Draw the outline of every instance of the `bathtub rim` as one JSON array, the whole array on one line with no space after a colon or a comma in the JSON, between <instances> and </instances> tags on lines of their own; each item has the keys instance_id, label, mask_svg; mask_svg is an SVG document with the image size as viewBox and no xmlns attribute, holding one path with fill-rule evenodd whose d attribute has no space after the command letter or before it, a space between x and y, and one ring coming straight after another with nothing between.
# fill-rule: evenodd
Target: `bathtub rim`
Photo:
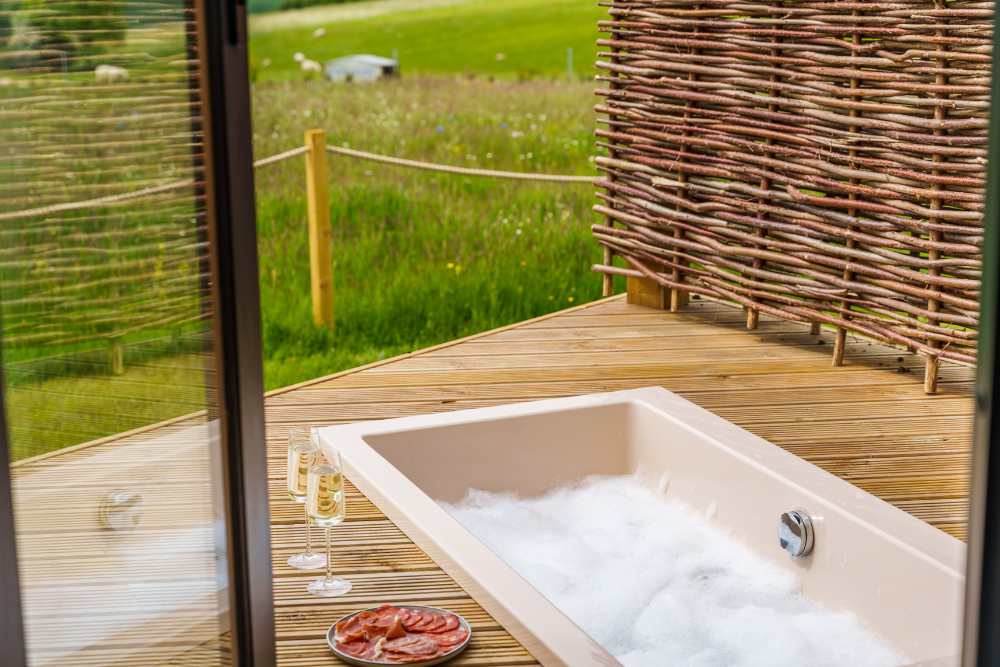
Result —
<instances>
[{"instance_id":1,"label":"bathtub rim","mask_svg":"<svg viewBox=\"0 0 1000 667\"><path fill-rule=\"evenodd\" d=\"M965 544L912 515L789 452L659 386L641 388L333 426L319 428L322 447L341 451L348 476L388 517L493 616L544 665L619 665L607 652L507 564L472 535L415 484L365 441L369 437L531 416L596 406L639 404L733 455L795 486L804 496L842 500L841 511L960 583L964 580ZM496 578L489 583L470 573L469 566L479 573L486 566Z\"/></svg>"}]
</instances>

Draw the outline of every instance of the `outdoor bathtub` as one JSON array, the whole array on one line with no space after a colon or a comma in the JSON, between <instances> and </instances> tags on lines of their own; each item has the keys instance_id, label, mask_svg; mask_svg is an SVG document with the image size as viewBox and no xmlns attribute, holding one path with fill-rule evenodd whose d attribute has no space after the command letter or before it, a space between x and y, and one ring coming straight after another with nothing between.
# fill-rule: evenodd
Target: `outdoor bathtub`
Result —
<instances>
[{"instance_id":1,"label":"outdoor bathtub","mask_svg":"<svg viewBox=\"0 0 1000 667\"><path fill-rule=\"evenodd\" d=\"M340 449L349 479L545 665L617 665L616 660L437 504L460 501L470 488L532 497L588 476L638 474L654 488L706 515L711 522L761 556L800 575L803 595L829 608L851 610L876 634L918 663L949 664L959 650L965 548L960 541L774 445L659 387L322 428L322 447ZM794 560L778 546L778 516L791 509L808 513L814 524L814 549L808 557Z\"/></svg>"}]
</instances>

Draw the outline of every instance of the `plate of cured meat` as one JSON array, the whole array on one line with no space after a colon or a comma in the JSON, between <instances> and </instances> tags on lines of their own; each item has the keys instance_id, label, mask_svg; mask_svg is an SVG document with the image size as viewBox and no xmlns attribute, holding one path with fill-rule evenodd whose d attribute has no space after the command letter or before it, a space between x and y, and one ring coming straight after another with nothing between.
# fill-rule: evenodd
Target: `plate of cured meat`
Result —
<instances>
[{"instance_id":1,"label":"plate of cured meat","mask_svg":"<svg viewBox=\"0 0 1000 667\"><path fill-rule=\"evenodd\" d=\"M455 613L439 608L417 605L384 605L352 613L337 621L327 632L327 641L336 656L351 664L369 667L373 666L407 664L417 667L427 667L440 664L457 656L465 649L471 639L472 631L467 621Z\"/></svg>"}]
</instances>

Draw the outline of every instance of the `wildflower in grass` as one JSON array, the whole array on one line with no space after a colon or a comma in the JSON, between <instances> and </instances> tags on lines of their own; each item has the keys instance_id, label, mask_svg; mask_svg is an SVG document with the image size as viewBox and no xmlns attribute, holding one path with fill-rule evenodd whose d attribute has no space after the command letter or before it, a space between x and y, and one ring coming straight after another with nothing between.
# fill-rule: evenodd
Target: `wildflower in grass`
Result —
<instances>
[{"instance_id":1,"label":"wildflower in grass","mask_svg":"<svg viewBox=\"0 0 1000 667\"><path fill-rule=\"evenodd\" d=\"M492 159L493 157L493 153L491 152L487 152L486 154L486 158L488 159Z\"/></svg>"},{"instance_id":2,"label":"wildflower in grass","mask_svg":"<svg viewBox=\"0 0 1000 667\"><path fill-rule=\"evenodd\" d=\"M511 133L511 137L516 139L524 136L523 132L517 130L513 130Z\"/></svg>"},{"instance_id":3,"label":"wildflower in grass","mask_svg":"<svg viewBox=\"0 0 1000 667\"><path fill-rule=\"evenodd\" d=\"M575 300L573 296L568 296L567 298L567 302L571 303L575 302L573 301Z\"/></svg>"},{"instance_id":4,"label":"wildflower in grass","mask_svg":"<svg viewBox=\"0 0 1000 667\"><path fill-rule=\"evenodd\" d=\"M453 262L448 262L447 265L446 265L449 270L453 269L455 265Z\"/></svg>"},{"instance_id":5,"label":"wildflower in grass","mask_svg":"<svg viewBox=\"0 0 1000 667\"><path fill-rule=\"evenodd\" d=\"M521 260L520 262L520 266L522 267L526 267L527 265L527 264L526 260Z\"/></svg>"},{"instance_id":6,"label":"wildflower in grass","mask_svg":"<svg viewBox=\"0 0 1000 667\"><path fill-rule=\"evenodd\" d=\"M443 133L445 129L443 124L438 124L434 130L438 133Z\"/></svg>"},{"instance_id":7,"label":"wildflower in grass","mask_svg":"<svg viewBox=\"0 0 1000 667\"><path fill-rule=\"evenodd\" d=\"M502 61L506 60L506 54L502 53L503 52L499 52L495 54L495 60L499 62Z\"/></svg>"},{"instance_id":8,"label":"wildflower in grass","mask_svg":"<svg viewBox=\"0 0 1000 667\"><path fill-rule=\"evenodd\" d=\"M522 228L518 227L515 231L515 233L518 237L519 236L522 234Z\"/></svg>"}]
</instances>

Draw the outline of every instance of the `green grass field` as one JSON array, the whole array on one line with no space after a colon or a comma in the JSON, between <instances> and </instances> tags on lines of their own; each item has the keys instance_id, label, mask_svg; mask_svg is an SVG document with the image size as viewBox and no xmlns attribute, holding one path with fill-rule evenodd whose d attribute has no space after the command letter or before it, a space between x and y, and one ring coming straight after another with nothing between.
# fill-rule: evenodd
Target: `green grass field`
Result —
<instances>
[{"instance_id":1,"label":"green grass field","mask_svg":"<svg viewBox=\"0 0 1000 667\"><path fill-rule=\"evenodd\" d=\"M585 184L541 184L491 180L412 171L330 156L337 330L333 333L313 324L311 316L303 160L299 158L257 170L258 224L266 388L273 389L584 302L599 296L600 279L588 269L601 253L589 234L593 188ZM593 44L601 11L590 1L374 0L252 17L254 145L259 158L301 145L307 128L325 128L330 143L435 162L516 171L594 174ZM129 352L124 375L111 376L100 360L68 364L66 373L46 371L9 384L7 395L16 459L141 426L202 407L195 357L167 346L160 357ZM317 61L352 52L391 53L395 48L401 54L403 77L369 85L335 85L305 76L291 57L298 50ZM576 77L566 74L566 47L576 53ZM326 28L325 37L313 37L316 27Z\"/></svg>"},{"instance_id":2,"label":"green grass field","mask_svg":"<svg viewBox=\"0 0 1000 667\"><path fill-rule=\"evenodd\" d=\"M548 312L598 297L600 280L588 268L601 254L589 236L593 190L586 184L529 184L417 172L331 156L331 214L334 242L337 330L333 336L311 322L302 163L298 160L259 171L257 181L266 385L277 387ZM331 86L320 83L263 83L254 91L257 155L269 155L301 142L305 128L326 127L331 143L446 163L513 170L592 174L591 85L409 77L395 82L365 87Z\"/></svg>"},{"instance_id":3,"label":"green grass field","mask_svg":"<svg viewBox=\"0 0 1000 667\"><path fill-rule=\"evenodd\" d=\"M589 235L593 189L586 185L528 184L416 172L331 156L331 211L335 248L336 333L332 335L311 323L303 176L300 161L259 171L257 181L266 386L274 388L548 312L598 297L600 280L588 268L601 254ZM597 23L603 10L589 0L509 0L501 4L484 0L381 0L252 17L251 51L257 74L254 89L255 151L260 158L300 144L306 128L324 128L334 144L442 163L520 171L593 174L593 66ZM291 56L298 50L317 61L354 52L387 53L399 51L403 78L370 85L331 85L320 79L307 79ZM578 81L566 77L566 46L576 53ZM327 30L323 37L312 36L318 26ZM359 13L382 12L358 19Z\"/></svg>"},{"instance_id":4,"label":"green grass field","mask_svg":"<svg viewBox=\"0 0 1000 667\"><path fill-rule=\"evenodd\" d=\"M255 16L251 20L251 64L258 81L302 78L299 66L291 57L298 51L317 62L357 52L389 56L396 51L403 73L468 73L509 78L568 77L567 48L573 49L575 75L584 79L591 76L596 55L596 23L605 13L595 0L470 0L459 2L412 0L404 4L387 3L394 11L354 19L368 7L384 5L377 0ZM313 36L316 27L326 30L322 37Z\"/></svg>"}]
</instances>

